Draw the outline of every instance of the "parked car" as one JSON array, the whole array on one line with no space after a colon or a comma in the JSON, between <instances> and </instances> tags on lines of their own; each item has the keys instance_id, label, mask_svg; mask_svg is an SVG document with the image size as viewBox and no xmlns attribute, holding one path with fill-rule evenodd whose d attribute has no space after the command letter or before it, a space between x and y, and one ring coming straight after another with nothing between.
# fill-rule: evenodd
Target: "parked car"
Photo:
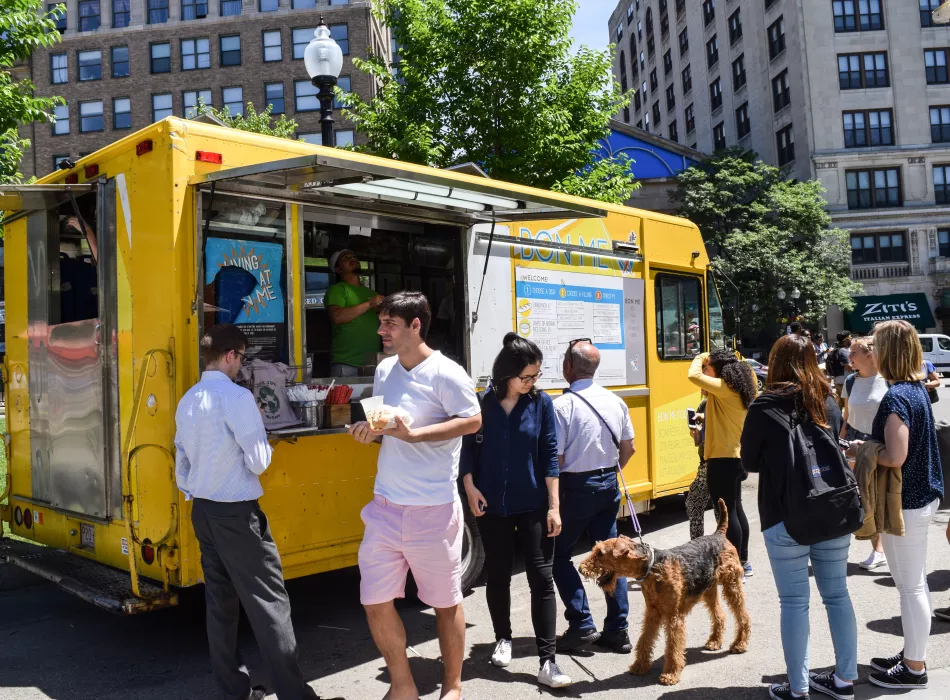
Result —
<instances>
[{"instance_id":1,"label":"parked car","mask_svg":"<svg viewBox=\"0 0 950 700\"><path fill-rule=\"evenodd\" d=\"M935 366L937 373L944 374L950 373L950 337L942 334L919 334L919 339L922 347L924 359L930 361Z\"/></svg>"},{"instance_id":2,"label":"parked car","mask_svg":"<svg viewBox=\"0 0 950 700\"><path fill-rule=\"evenodd\" d=\"M749 358L745 358L745 360L752 368L757 379L758 389L761 393L764 389L768 373L768 367L753 359Z\"/></svg>"}]
</instances>

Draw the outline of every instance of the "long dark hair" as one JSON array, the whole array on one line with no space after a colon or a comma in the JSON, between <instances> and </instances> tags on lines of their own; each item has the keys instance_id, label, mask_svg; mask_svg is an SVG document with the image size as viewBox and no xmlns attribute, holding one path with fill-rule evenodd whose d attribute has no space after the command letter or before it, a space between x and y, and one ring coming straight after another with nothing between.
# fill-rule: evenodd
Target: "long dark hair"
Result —
<instances>
[{"instance_id":1,"label":"long dark hair","mask_svg":"<svg viewBox=\"0 0 950 700\"><path fill-rule=\"evenodd\" d=\"M520 376L525 367L535 364L541 364L543 355L539 347L534 343L513 332L508 332L503 339L503 347L494 360L492 371L492 387L499 399L503 399L507 396L509 380ZM535 385L528 394L533 397L538 393Z\"/></svg>"},{"instance_id":2,"label":"long dark hair","mask_svg":"<svg viewBox=\"0 0 950 700\"><path fill-rule=\"evenodd\" d=\"M809 414L813 422L823 427L828 427L825 409L825 400L832 392L830 384L819 369L813 344L806 339L793 335L786 335L778 340L773 347L769 357L766 393L777 395L796 395L796 400Z\"/></svg>"},{"instance_id":3,"label":"long dark hair","mask_svg":"<svg viewBox=\"0 0 950 700\"><path fill-rule=\"evenodd\" d=\"M717 377L721 378L725 384L739 395L745 408L748 408L757 396L757 382L750 366L745 362L738 359L734 351L726 349L717 349L710 354L708 362L713 368Z\"/></svg>"}]
</instances>

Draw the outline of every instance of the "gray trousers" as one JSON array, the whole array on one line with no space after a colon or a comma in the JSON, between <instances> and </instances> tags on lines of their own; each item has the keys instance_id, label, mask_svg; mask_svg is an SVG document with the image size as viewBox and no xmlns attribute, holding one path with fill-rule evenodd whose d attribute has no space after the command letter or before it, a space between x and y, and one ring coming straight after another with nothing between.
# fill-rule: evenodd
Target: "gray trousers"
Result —
<instances>
[{"instance_id":1,"label":"gray trousers","mask_svg":"<svg viewBox=\"0 0 950 700\"><path fill-rule=\"evenodd\" d=\"M292 624L289 600L284 584L280 559L265 516L256 501L229 503L195 499L192 510L192 522L199 543L205 583L207 633L213 670L223 698L227 700L247 700L251 690L249 675L238 657L238 627L241 604L245 610L273 684L272 690L280 700L311 700L318 697L304 680L298 663L296 642Z\"/></svg>"}]
</instances>

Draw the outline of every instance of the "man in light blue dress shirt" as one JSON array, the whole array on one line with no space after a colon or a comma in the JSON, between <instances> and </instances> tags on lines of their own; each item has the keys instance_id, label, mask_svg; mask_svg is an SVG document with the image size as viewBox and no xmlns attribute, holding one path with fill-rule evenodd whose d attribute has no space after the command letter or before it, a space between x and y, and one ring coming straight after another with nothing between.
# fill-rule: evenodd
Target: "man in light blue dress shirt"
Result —
<instances>
[{"instance_id":1,"label":"man in light blue dress shirt","mask_svg":"<svg viewBox=\"0 0 950 700\"><path fill-rule=\"evenodd\" d=\"M212 327L201 340L200 351L207 368L200 381L183 395L176 412L176 479L179 488L192 503L192 523L199 543L205 584L207 616L206 622L212 666L223 700L261 700L267 693L262 687L251 688L249 676L238 655L238 628L240 605L244 606L279 700L314 700L317 696L303 678L299 665L288 596L285 589L280 559L265 516L256 500L264 493L258 476L270 465L271 453L262 419L252 393L233 382L241 366L247 344L246 335L235 325L223 324Z\"/></svg>"}]
</instances>

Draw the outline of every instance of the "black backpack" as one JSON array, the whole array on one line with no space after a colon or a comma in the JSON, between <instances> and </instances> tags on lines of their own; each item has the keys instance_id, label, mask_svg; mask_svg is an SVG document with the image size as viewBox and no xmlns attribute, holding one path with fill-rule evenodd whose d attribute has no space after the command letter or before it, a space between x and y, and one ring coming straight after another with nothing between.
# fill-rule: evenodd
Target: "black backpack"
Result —
<instances>
[{"instance_id":1,"label":"black backpack","mask_svg":"<svg viewBox=\"0 0 950 700\"><path fill-rule=\"evenodd\" d=\"M861 527L864 517L857 481L831 431L816 424L805 411L804 416L793 416L791 437L794 463L787 475L784 524L790 536L801 545L811 545L853 533Z\"/></svg>"},{"instance_id":2,"label":"black backpack","mask_svg":"<svg viewBox=\"0 0 950 700\"><path fill-rule=\"evenodd\" d=\"M833 377L837 377L843 375L845 371L843 362L840 354L841 348L835 347L826 359L826 368L829 375Z\"/></svg>"}]
</instances>

